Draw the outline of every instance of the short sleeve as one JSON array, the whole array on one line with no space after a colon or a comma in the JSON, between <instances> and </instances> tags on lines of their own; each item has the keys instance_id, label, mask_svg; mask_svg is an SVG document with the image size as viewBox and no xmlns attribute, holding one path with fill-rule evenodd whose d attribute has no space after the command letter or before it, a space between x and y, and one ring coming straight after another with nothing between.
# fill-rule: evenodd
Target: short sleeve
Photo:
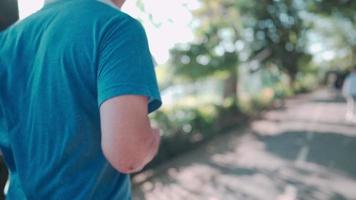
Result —
<instances>
[{"instance_id":1,"label":"short sleeve","mask_svg":"<svg viewBox=\"0 0 356 200\"><path fill-rule=\"evenodd\" d=\"M133 18L127 17L128 18L115 20L107 27L100 43L98 65L97 79L98 99L99 108L102 103L111 98L123 95L139 95L148 97L149 100L148 107L149 114L150 113L159 108L162 104L158 86L152 57L149 50L146 34L141 24Z\"/></svg>"}]
</instances>

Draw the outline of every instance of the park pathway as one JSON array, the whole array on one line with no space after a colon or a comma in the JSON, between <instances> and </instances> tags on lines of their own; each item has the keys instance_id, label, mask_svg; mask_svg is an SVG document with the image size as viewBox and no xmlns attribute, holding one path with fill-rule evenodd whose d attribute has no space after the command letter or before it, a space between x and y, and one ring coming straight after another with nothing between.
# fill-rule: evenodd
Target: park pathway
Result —
<instances>
[{"instance_id":1,"label":"park pathway","mask_svg":"<svg viewBox=\"0 0 356 200\"><path fill-rule=\"evenodd\" d=\"M133 187L134 200L272 200L356 200L356 126L344 121L345 103L341 97L334 93L322 89L311 94L301 95L286 102L283 108L266 112L261 119L253 122L246 128L222 135L195 150L168 163L155 171L155 176L143 181L153 171L148 171L135 177L134 181L143 182Z\"/></svg>"}]
</instances>

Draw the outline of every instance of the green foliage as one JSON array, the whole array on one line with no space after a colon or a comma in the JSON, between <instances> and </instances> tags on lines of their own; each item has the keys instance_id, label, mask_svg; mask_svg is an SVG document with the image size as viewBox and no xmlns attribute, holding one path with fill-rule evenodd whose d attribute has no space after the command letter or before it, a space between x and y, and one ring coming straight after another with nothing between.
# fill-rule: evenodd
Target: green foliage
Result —
<instances>
[{"instance_id":1,"label":"green foliage","mask_svg":"<svg viewBox=\"0 0 356 200\"><path fill-rule=\"evenodd\" d=\"M347 18L353 23L356 1L350 0L314 0L310 1L286 0L201 0L202 8L194 11L196 29L194 30L197 38L193 43L177 45L171 52L171 64L174 70L167 72L171 67L165 67L166 71L158 76L165 77L163 84L165 88L172 84L173 78L178 76L186 81L193 81L200 79L222 77L226 79L224 89L230 89L230 95L224 95L223 101L216 105L212 103L203 103L202 98L193 97L198 103L188 105L180 104L157 112L152 115L153 120L158 122L163 134L162 139L161 150L151 166L156 165L175 156L194 148L199 144L218 134L227 127L232 127L245 123L250 117L258 116L262 110L268 109L277 102L282 102L286 98L298 93L307 92L319 86L318 73L320 66L311 65L311 56L306 49L308 45L307 34L313 28L305 18L305 13L310 11L319 13L325 16L339 15L343 18ZM249 62L256 61L264 68L255 69L259 72L266 72L259 77L263 83L262 88L258 88L244 96L240 95L236 102L236 94L231 88L236 88L238 76L237 69L243 61ZM340 46L350 45L356 54L352 39L344 39ZM337 29L330 31L330 35L342 35ZM286 84L286 74L291 80L291 84ZM242 43L243 48L238 47Z\"/></svg>"},{"instance_id":2,"label":"green foliage","mask_svg":"<svg viewBox=\"0 0 356 200\"><path fill-rule=\"evenodd\" d=\"M318 14L327 18L333 23L333 27L322 31L328 32L326 40L333 40L337 42L333 47L335 51L342 50L347 50L349 54L341 58L335 59L332 61L334 66L335 65L353 65L356 61L356 36L355 38L356 30L356 1L352 0L314 0L309 2L308 11Z\"/></svg>"},{"instance_id":3,"label":"green foliage","mask_svg":"<svg viewBox=\"0 0 356 200\"><path fill-rule=\"evenodd\" d=\"M236 115L231 107L227 107L210 105L204 105L194 108L183 107L179 106L155 112L151 117L153 121L158 122L162 133L163 132L160 151L154 161L147 167L151 167L159 164L164 161L171 159L173 157L197 147L197 145L220 133L225 127L235 127L237 123L241 123L241 120L232 121L231 117Z\"/></svg>"},{"instance_id":4,"label":"green foliage","mask_svg":"<svg viewBox=\"0 0 356 200\"><path fill-rule=\"evenodd\" d=\"M356 13L355 15L356 7L356 1L352 0L341 0L343 1L337 0L316 0L312 1L309 1L309 9L310 11L322 14L326 16L335 15L341 16L349 19L353 21L354 22L356 22Z\"/></svg>"},{"instance_id":5,"label":"green foliage","mask_svg":"<svg viewBox=\"0 0 356 200\"><path fill-rule=\"evenodd\" d=\"M176 66L175 71L177 74L185 77L189 80L194 80L208 77L214 75L223 71L229 71L236 66L238 62L237 55L235 52L225 52L221 55L217 55L215 51L207 46L203 43L190 44L188 48L186 49L179 47L176 48L171 51L173 62Z\"/></svg>"},{"instance_id":6,"label":"green foliage","mask_svg":"<svg viewBox=\"0 0 356 200\"><path fill-rule=\"evenodd\" d=\"M266 52L268 56L267 57L259 61L267 65L273 64L279 67L280 69L288 74L292 83L295 81L297 73L299 72L300 68L311 60L311 56L307 53L306 48L307 41L306 34L309 28L301 16L304 7L298 3L300 1L292 0L279 1L275 0L260 0L258 1L249 1L249 3L241 4L244 14L250 18L245 25L246 28L252 30L253 36L250 45L252 53L252 58L257 57L262 52Z\"/></svg>"},{"instance_id":7,"label":"green foliage","mask_svg":"<svg viewBox=\"0 0 356 200\"><path fill-rule=\"evenodd\" d=\"M164 133L163 137L170 137L176 134L193 134L199 132L204 132L210 129L208 124L212 124L214 120L218 115L217 109L212 105L202 105L199 107L191 108L184 106L178 106L172 107L168 109L154 113L153 118L156 121L160 123L163 134Z\"/></svg>"},{"instance_id":8,"label":"green foliage","mask_svg":"<svg viewBox=\"0 0 356 200\"><path fill-rule=\"evenodd\" d=\"M241 110L245 115L250 116L259 116L262 111L271 108L271 107L274 103L292 95L293 91L287 85L280 82L276 84L271 87L266 87L262 89L257 93L240 99L239 104L239 106Z\"/></svg>"},{"instance_id":9,"label":"green foliage","mask_svg":"<svg viewBox=\"0 0 356 200\"><path fill-rule=\"evenodd\" d=\"M304 93L309 92L319 87L320 85L320 80L318 80L318 75L317 77L316 72L310 73L304 73L299 75L296 82L294 90L295 93Z\"/></svg>"},{"instance_id":10,"label":"green foliage","mask_svg":"<svg viewBox=\"0 0 356 200\"><path fill-rule=\"evenodd\" d=\"M171 51L172 58L172 62L175 66L175 73L186 78L188 80L193 80L205 78L226 72L230 76L237 76L236 72L236 68L239 62L238 54L238 50L235 46L235 44L240 38L238 30L239 22L238 10L236 8L236 1L228 0L221 0L217 1L213 0L202 0L202 7L193 13L196 19L198 26L195 31L197 37L196 41L189 44L179 45ZM234 79L235 88L237 78ZM229 96L235 96L233 94Z\"/></svg>"},{"instance_id":11,"label":"green foliage","mask_svg":"<svg viewBox=\"0 0 356 200\"><path fill-rule=\"evenodd\" d=\"M309 29L309 25L304 22L301 14L305 9L305 5L296 0L276 1L278 0L243 0L239 1L225 0L202 0L202 8L194 12L195 17L199 23L196 33L198 40L190 44L182 45L176 47L171 52L176 74L184 77L188 80L194 80L205 77L215 75L224 71L230 74L234 74L240 61L239 57L241 49L237 47L239 42L247 43L251 55L249 59L256 60L266 66L273 64L278 67L290 77L292 84L295 80L297 75L301 68L309 63L312 57L306 52L307 41L306 34ZM242 36L242 32L247 32L252 31L252 40ZM263 59L259 58L261 54L266 54ZM241 23L241 17L245 23Z\"/></svg>"}]
</instances>

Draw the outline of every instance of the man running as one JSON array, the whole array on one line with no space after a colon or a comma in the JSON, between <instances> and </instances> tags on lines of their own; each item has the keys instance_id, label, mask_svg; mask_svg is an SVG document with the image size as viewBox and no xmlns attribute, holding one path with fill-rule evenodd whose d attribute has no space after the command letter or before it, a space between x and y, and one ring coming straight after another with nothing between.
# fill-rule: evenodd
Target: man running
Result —
<instances>
[{"instance_id":1,"label":"man running","mask_svg":"<svg viewBox=\"0 0 356 200\"><path fill-rule=\"evenodd\" d=\"M356 67L354 67L351 72L346 78L343 85L342 91L347 101L347 107L346 120L356 122L356 107L355 103L356 99Z\"/></svg>"},{"instance_id":2,"label":"man running","mask_svg":"<svg viewBox=\"0 0 356 200\"><path fill-rule=\"evenodd\" d=\"M95 0L49 0L42 9L3 32L0 32L0 146L10 172L9 185L6 198L18 200L27 199L112 199L125 200L131 198L129 173L140 171L156 154L160 141L159 131L151 126L147 115L160 107L161 102L152 60L144 30L139 22L118 9L123 5L124 0L114 0L110 2L102 2Z\"/></svg>"}]
</instances>

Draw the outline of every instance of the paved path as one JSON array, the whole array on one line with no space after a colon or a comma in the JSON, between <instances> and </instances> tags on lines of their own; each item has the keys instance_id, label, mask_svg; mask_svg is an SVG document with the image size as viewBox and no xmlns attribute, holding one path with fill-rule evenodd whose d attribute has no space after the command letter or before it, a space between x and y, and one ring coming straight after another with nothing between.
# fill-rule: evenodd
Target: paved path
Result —
<instances>
[{"instance_id":1,"label":"paved path","mask_svg":"<svg viewBox=\"0 0 356 200\"><path fill-rule=\"evenodd\" d=\"M339 97L324 91L318 91L310 95L306 95L287 101L285 108L265 113L263 119L253 122L250 127L243 130L223 135L187 155L182 156L162 167L157 175L134 187L134 200L146 199L151 200L242 200L356 200L356 126L344 122L345 104ZM149 171L135 178L135 181L150 173Z\"/></svg>"}]
</instances>

